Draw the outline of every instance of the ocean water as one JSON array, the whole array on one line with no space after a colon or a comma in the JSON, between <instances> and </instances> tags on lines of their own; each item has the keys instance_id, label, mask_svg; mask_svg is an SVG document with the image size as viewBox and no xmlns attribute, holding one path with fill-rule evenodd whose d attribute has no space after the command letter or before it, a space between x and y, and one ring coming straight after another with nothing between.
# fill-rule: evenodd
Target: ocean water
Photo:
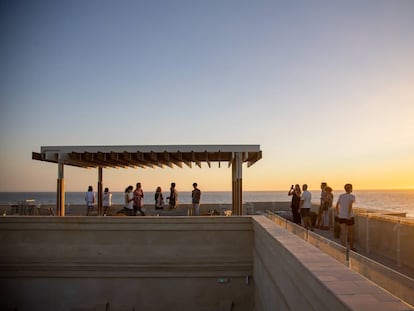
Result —
<instances>
[{"instance_id":1,"label":"ocean water","mask_svg":"<svg viewBox=\"0 0 414 311\"><path fill-rule=\"evenodd\" d=\"M353 192L356 197L356 207L401 212L406 212L408 217L414 217L414 190L362 190ZM56 192L0 192L0 205L7 205L15 203L20 200L33 199L39 204L56 204ZM288 202L292 199L287 195L287 191L243 191L243 202ZM202 193L201 203L222 204L230 204L232 196L230 191L206 191ZM84 198L85 192L67 192L65 195L65 204L84 204ZM191 192L179 192L179 202L183 204L191 204ZM124 192L113 192L113 204L123 204L124 196ZM148 204L153 202L153 192L145 192L144 202ZM312 202L318 204L320 195L320 191L311 191L312 195ZM337 198L341 192L334 193L334 204ZM164 197L168 197L168 192L164 192Z\"/></svg>"}]
</instances>

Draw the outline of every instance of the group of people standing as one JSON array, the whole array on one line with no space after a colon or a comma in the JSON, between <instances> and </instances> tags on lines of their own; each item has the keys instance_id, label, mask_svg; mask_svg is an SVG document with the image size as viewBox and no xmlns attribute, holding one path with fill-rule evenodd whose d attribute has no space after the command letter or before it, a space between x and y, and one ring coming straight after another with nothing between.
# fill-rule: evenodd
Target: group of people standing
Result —
<instances>
[{"instance_id":1,"label":"group of people standing","mask_svg":"<svg viewBox=\"0 0 414 311\"><path fill-rule=\"evenodd\" d=\"M199 216L199 212L201 195L201 191L198 187L197 183L194 182L192 186L193 186L192 195L192 208L189 214L192 216ZM169 201L169 209L176 209L178 206L178 192L176 188L176 184L173 182L171 184L169 197L165 198ZM164 208L164 200L162 192L162 187L158 186L155 193L154 197L155 201L155 210L159 210Z\"/></svg>"},{"instance_id":2,"label":"group of people standing","mask_svg":"<svg viewBox=\"0 0 414 311\"><path fill-rule=\"evenodd\" d=\"M144 192L141 183L137 181L135 190L131 184L125 189L124 202L124 206L123 210L125 215L130 216L145 216L144 205ZM198 187L197 183L193 183L192 198L192 208L190 211L190 215L198 216L200 207L201 192ZM178 192L176 188L176 184L172 181L170 189L170 193L167 198L169 207L170 210L178 208ZM96 199L93 191L93 187L89 185L88 190L85 194L86 210L86 216L89 216L95 204ZM154 196L156 210L160 210L164 209L164 197L162 191L162 189L159 185L156 189ZM107 187L104 189L102 205L104 209L104 216L106 215L108 208L110 208L112 204L112 194Z\"/></svg>"},{"instance_id":3,"label":"group of people standing","mask_svg":"<svg viewBox=\"0 0 414 311\"><path fill-rule=\"evenodd\" d=\"M86 210L86 216L89 216L91 211L92 211L96 201L96 198L95 193L92 186L88 186L88 190L85 194ZM106 216L107 210L111 207L112 203L112 194L109 190L109 188L105 188L103 193L102 204L104 210L103 211L104 216Z\"/></svg>"},{"instance_id":4,"label":"group of people standing","mask_svg":"<svg viewBox=\"0 0 414 311\"><path fill-rule=\"evenodd\" d=\"M136 185L135 191L132 185L130 185L125 189L124 204L124 209L125 215L130 216L137 216L139 212L140 217L141 216L145 216L145 212L143 211L144 201L144 193L140 183L139 181Z\"/></svg>"},{"instance_id":5,"label":"group of people standing","mask_svg":"<svg viewBox=\"0 0 414 311\"><path fill-rule=\"evenodd\" d=\"M351 193L353 189L351 184L347 184L344 186L345 192L339 196L335 208L333 208L333 189L328 186L326 182L322 182L320 187L321 189L320 203L317 215L316 216L315 227L324 230L328 230L333 227L336 220L339 223L341 235L341 243L345 246L348 241L351 250L355 250L353 243L354 237L354 216L352 208L355 201L355 196ZM292 196L291 205L293 220L296 224L301 225L309 230L314 231L314 229L310 213L312 205L311 201L312 197L307 184L302 184L302 191L300 185L298 184L290 186L291 187L287 195Z\"/></svg>"},{"instance_id":6,"label":"group of people standing","mask_svg":"<svg viewBox=\"0 0 414 311\"><path fill-rule=\"evenodd\" d=\"M302 187L302 191L299 184L294 185L296 186L292 185L288 193L289 196L292 196L291 207L293 219L294 222L299 225L303 225L306 229L314 230L312 224L310 216L310 212L312 205L311 200L312 196L308 190L308 185L303 183Z\"/></svg>"}]
</instances>

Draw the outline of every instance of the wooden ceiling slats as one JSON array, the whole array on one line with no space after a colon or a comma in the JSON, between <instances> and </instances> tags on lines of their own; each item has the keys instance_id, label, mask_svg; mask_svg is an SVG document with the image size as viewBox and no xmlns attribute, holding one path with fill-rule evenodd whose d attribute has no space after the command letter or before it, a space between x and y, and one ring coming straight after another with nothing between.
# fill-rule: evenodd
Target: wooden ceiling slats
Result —
<instances>
[{"instance_id":1,"label":"wooden ceiling slats","mask_svg":"<svg viewBox=\"0 0 414 311\"><path fill-rule=\"evenodd\" d=\"M248 168L263 157L258 145L219 145L215 146L209 145L204 146L200 145L187 146L135 146L104 146L42 147L42 152L38 153L32 151L32 160L44 161L79 167L92 168L100 167L119 168L151 168L158 167L162 168L167 167L172 168L175 166L181 168L185 165L192 169L193 164L201 168L203 163L206 163L210 169L213 162L217 162L219 168L223 162L228 162L229 168L232 164L237 151L241 156L242 162L247 162Z\"/></svg>"}]
</instances>

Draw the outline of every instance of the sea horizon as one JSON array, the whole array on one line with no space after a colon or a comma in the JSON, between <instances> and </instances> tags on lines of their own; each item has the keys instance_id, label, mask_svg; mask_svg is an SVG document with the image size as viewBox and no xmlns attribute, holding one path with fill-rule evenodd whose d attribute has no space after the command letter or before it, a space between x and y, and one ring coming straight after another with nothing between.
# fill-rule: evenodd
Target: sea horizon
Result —
<instances>
[{"instance_id":1,"label":"sea horizon","mask_svg":"<svg viewBox=\"0 0 414 311\"><path fill-rule=\"evenodd\" d=\"M353 193L356 198L355 207L380 210L385 210L399 212L405 212L410 217L414 217L414 189L380 189L370 190L355 190ZM10 192L0 192L0 205L11 205L23 200L35 200L37 204L56 204L56 191L28 191L24 192L18 191L12 191ZM291 197L287 195L288 190L261 190L257 191L243 191L243 203L256 202L291 202ZM232 196L231 191L202 191L201 204L231 204ZM72 205L84 204L84 197L85 191L67 191L65 194L65 205ZM178 196L180 204L191 204L191 191L180 191ZM124 196L124 191L112 191L113 196L112 200L113 204L123 204ZM152 204L155 191L144 191L144 200L145 204ZM319 204L320 190L311 190L313 204ZM334 203L335 205L337 197L345 191L334 191ZM164 197L168 197L169 191L163 191Z\"/></svg>"},{"instance_id":2,"label":"sea horizon","mask_svg":"<svg viewBox=\"0 0 414 311\"><path fill-rule=\"evenodd\" d=\"M361 188L357 190L360 191L390 191L394 190L399 191L414 191L414 188L410 187L402 188L398 187L396 188ZM31 193L44 193L57 192L53 190L43 190L23 191L11 190L9 191L0 191L0 193L24 193L22 192ZM284 191L288 192L290 188L286 188L286 189L254 190L243 190L243 192L273 192L271 191L277 192ZM231 190L203 190L206 192L231 192ZM77 190L65 191L68 192L85 192L86 190L82 189L84 190ZM314 192L315 191L321 191L318 189L311 189L310 191ZM112 192L122 192L122 190L116 190ZM184 190L184 192L188 192L192 190ZM340 190L336 190L336 192L343 191L342 189Z\"/></svg>"}]
</instances>

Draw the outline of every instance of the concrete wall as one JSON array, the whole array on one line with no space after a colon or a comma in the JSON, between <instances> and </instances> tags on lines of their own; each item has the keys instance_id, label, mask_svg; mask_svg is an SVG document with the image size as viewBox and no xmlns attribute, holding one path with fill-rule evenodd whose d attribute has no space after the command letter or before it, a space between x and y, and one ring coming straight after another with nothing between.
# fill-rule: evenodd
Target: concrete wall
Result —
<instances>
[{"instance_id":1,"label":"concrete wall","mask_svg":"<svg viewBox=\"0 0 414 311\"><path fill-rule=\"evenodd\" d=\"M349 257L349 265L352 270L357 272L372 281L409 304L414 306L414 279L400 273L359 254L354 252L350 252Z\"/></svg>"},{"instance_id":2,"label":"concrete wall","mask_svg":"<svg viewBox=\"0 0 414 311\"><path fill-rule=\"evenodd\" d=\"M370 210L359 208L355 208L355 239L358 243L358 247L361 251L387 259L398 267L405 267L409 270L414 270L414 249L412 240L414 236L414 218L405 218L405 213L394 212L390 211ZM286 218L283 211L290 211L289 202L256 202L248 204L254 207L254 211L270 211ZM272 219L286 229L305 239L319 239L319 236L310 233L308 238L306 231L303 228L283 219L278 220ZM336 257L338 260L343 261L345 251L341 249L337 249L331 255ZM312 210L317 211L318 207L313 205ZM329 244L329 250L335 247Z\"/></svg>"},{"instance_id":3,"label":"concrete wall","mask_svg":"<svg viewBox=\"0 0 414 311\"><path fill-rule=\"evenodd\" d=\"M402 217L398 217L381 213L375 213L357 210L356 215L356 239L359 241L358 246L366 252L379 255L385 257L394 262L399 266L405 266L414 270L414 249L412 240L414 236L414 219Z\"/></svg>"},{"instance_id":4,"label":"concrete wall","mask_svg":"<svg viewBox=\"0 0 414 311\"><path fill-rule=\"evenodd\" d=\"M410 310L409 306L403 303L397 298L369 281L360 275L350 270L345 266L302 239L277 225L271 220L263 216L254 216L253 220L254 240L254 266L255 288L255 300L256 310L264 311L279 310Z\"/></svg>"},{"instance_id":5,"label":"concrete wall","mask_svg":"<svg viewBox=\"0 0 414 311\"><path fill-rule=\"evenodd\" d=\"M280 310L404 310L411 309L399 300L293 234L277 225L264 216L244 217L4 217L0 218L0 285L1 291L0 310L112 310L253 310L257 311Z\"/></svg>"},{"instance_id":6,"label":"concrete wall","mask_svg":"<svg viewBox=\"0 0 414 311\"><path fill-rule=\"evenodd\" d=\"M338 261L367 278L373 282L409 304L414 306L414 295L413 291L414 285L414 279L404 274L402 274L366 257L351 251L347 254L346 248L341 245L314 232L308 231L304 228L293 223L273 213L269 213L267 216L272 222L285 229L311 244ZM357 227L359 218L357 216ZM360 230L359 234L363 233Z\"/></svg>"},{"instance_id":7,"label":"concrete wall","mask_svg":"<svg viewBox=\"0 0 414 311\"><path fill-rule=\"evenodd\" d=\"M232 303L234 310L253 310L253 284L246 284L246 276L253 274L252 248L253 238L250 218L234 217L80 217L2 217L0 221L0 285L1 289L0 310L78 310L229 310Z\"/></svg>"}]
</instances>

